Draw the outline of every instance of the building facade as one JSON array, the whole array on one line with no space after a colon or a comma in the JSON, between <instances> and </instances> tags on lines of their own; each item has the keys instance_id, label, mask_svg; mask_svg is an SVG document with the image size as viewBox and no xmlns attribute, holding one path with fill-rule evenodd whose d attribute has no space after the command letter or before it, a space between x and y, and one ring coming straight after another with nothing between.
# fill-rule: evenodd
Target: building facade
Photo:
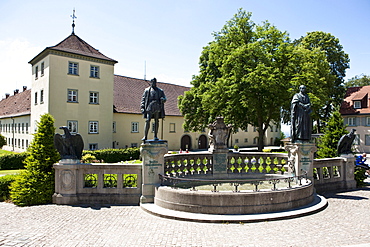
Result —
<instances>
[{"instance_id":1,"label":"building facade","mask_svg":"<svg viewBox=\"0 0 370 247\"><path fill-rule=\"evenodd\" d=\"M32 139L32 135L37 131L37 123L43 113L50 113L55 119L55 126L59 133L58 126L67 126L72 133L80 133L84 139L85 149L91 149L138 147L143 136L145 121L140 111L141 98L145 88L149 86L149 81L124 76L114 75L114 65L118 62L106 56L73 33L57 45L45 48L29 62L32 66L32 89L23 88L22 93L16 90L12 96L8 94L0 103L0 133L7 138L7 144L3 149L18 151L25 151ZM159 137L168 141L169 150L187 150L207 149L209 145L207 131L197 133L184 131L182 127L184 120L177 106L177 98L191 88L172 84L158 82L157 86L163 89L167 98L165 105L166 118L160 123ZM247 130L239 131L230 137L230 146L236 145L243 147L257 146L257 138L258 134L252 126ZM266 145L272 145L276 138L280 138L280 125L270 127L266 134L265 141Z\"/></svg>"}]
</instances>

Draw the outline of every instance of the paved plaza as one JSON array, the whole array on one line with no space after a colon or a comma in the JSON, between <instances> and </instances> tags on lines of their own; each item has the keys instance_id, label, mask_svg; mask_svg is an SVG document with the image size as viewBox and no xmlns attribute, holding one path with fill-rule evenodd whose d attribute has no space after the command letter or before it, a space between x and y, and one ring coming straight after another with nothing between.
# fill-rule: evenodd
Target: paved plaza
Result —
<instances>
[{"instance_id":1,"label":"paved plaza","mask_svg":"<svg viewBox=\"0 0 370 247\"><path fill-rule=\"evenodd\" d=\"M49 205L26 207L18 207L8 203L0 203L0 246L275 246L347 246L351 245L360 246L370 246L370 186L348 192L324 194L328 201L328 207L324 210L315 214L298 218L267 222L230 224L201 223L182 221L160 218L145 212L138 206L98 206L94 207Z\"/></svg>"}]
</instances>

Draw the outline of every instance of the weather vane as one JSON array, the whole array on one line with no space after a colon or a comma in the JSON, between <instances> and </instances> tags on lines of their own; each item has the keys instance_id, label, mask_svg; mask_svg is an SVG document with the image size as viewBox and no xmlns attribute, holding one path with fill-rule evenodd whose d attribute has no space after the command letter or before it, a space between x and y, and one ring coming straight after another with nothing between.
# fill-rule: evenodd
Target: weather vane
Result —
<instances>
[{"instance_id":1,"label":"weather vane","mask_svg":"<svg viewBox=\"0 0 370 247\"><path fill-rule=\"evenodd\" d=\"M78 18L75 16L75 9L73 9L73 15L69 16L71 17L73 21L72 26L72 34L74 34L74 30L75 26L74 19Z\"/></svg>"}]
</instances>

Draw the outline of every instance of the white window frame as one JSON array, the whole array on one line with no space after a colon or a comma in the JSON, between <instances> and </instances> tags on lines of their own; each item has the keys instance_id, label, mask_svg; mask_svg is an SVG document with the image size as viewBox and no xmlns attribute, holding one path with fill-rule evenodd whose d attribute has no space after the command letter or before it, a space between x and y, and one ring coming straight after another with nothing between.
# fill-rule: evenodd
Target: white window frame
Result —
<instances>
[{"instance_id":1,"label":"white window frame","mask_svg":"<svg viewBox=\"0 0 370 247\"><path fill-rule=\"evenodd\" d=\"M69 62L68 65L68 74L71 75L79 75L78 72L79 68L79 64L76 62Z\"/></svg>"},{"instance_id":2,"label":"white window frame","mask_svg":"<svg viewBox=\"0 0 370 247\"><path fill-rule=\"evenodd\" d=\"M176 127L175 123L170 123L169 126L169 132L172 133L176 133Z\"/></svg>"},{"instance_id":3,"label":"white window frame","mask_svg":"<svg viewBox=\"0 0 370 247\"><path fill-rule=\"evenodd\" d=\"M348 117L348 126L357 126L354 124L356 124L355 120L356 122L356 118L354 117Z\"/></svg>"},{"instance_id":4,"label":"white window frame","mask_svg":"<svg viewBox=\"0 0 370 247\"><path fill-rule=\"evenodd\" d=\"M68 89L67 96L67 102L74 103L78 103L78 90L74 89Z\"/></svg>"},{"instance_id":5,"label":"white window frame","mask_svg":"<svg viewBox=\"0 0 370 247\"><path fill-rule=\"evenodd\" d=\"M34 104L37 105L38 103L37 97L38 95L36 91L34 94Z\"/></svg>"},{"instance_id":6,"label":"white window frame","mask_svg":"<svg viewBox=\"0 0 370 247\"><path fill-rule=\"evenodd\" d=\"M357 109L361 109L362 108L361 103L361 101L354 101L354 108Z\"/></svg>"},{"instance_id":7,"label":"white window frame","mask_svg":"<svg viewBox=\"0 0 370 247\"><path fill-rule=\"evenodd\" d=\"M90 77L93 78L99 78L100 74L99 71L100 73L100 67L95 65L91 65L90 68Z\"/></svg>"},{"instance_id":8,"label":"white window frame","mask_svg":"<svg viewBox=\"0 0 370 247\"><path fill-rule=\"evenodd\" d=\"M113 133L116 133L116 121L113 121L112 127L113 129Z\"/></svg>"},{"instance_id":9,"label":"white window frame","mask_svg":"<svg viewBox=\"0 0 370 247\"><path fill-rule=\"evenodd\" d=\"M98 143L89 143L89 150L97 150L98 148Z\"/></svg>"},{"instance_id":10,"label":"white window frame","mask_svg":"<svg viewBox=\"0 0 370 247\"><path fill-rule=\"evenodd\" d=\"M44 102L44 90L42 90L44 89L40 90L40 104L43 104Z\"/></svg>"},{"instance_id":11,"label":"white window frame","mask_svg":"<svg viewBox=\"0 0 370 247\"><path fill-rule=\"evenodd\" d=\"M44 76L44 69L45 65L44 67L44 62L42 62L41 65L41 77Z\"/></svg>"},{"instance_id":12,"label":"white window frame","mask_svg":"<svg viewBox=\"0 0 370 247\"><path fill-rule=\"evenodd\" d=\"M131 133L139 133L139 122L131 122Z\"/></svg>"},{"instance_id":13,"label":"white window frame","mask_svg":"<svg viewBox=\"0 0 370 247\"><path fill-rule=\"evenodd\" d=\"M36 66L35 69L35 80L39 79L38 78L38 66Z\"/></svg>"},{"instance_id":14,"label":"white window frame","mask_svg":"<svg viewBox=\"0 0 370 247\"><path fill-rule=\"evenodd\" d=\"M89 121L89 134L98 134L99 132L99 122L97 121Z\"/></svg>"},{"instance_id":15,"label":"white window frame","mask_svg":"<svg viewBox=\"0 0 370 247\"><path fill-rule=\"evenodd\" d=\"M67 127L71 133L77 133L78 131L78 121L74 120L68 120L67 123Z\"/></svg>"},{"instance_id":16,"label":"white window frame","mask_svg":"<svg viewBox=\"0 0 370 247\"><path fill-rule=\"evenodd\" d=\"M99 92L91 91L89 93L89 104L99 104Z\"/></svg>"}]
</instances>

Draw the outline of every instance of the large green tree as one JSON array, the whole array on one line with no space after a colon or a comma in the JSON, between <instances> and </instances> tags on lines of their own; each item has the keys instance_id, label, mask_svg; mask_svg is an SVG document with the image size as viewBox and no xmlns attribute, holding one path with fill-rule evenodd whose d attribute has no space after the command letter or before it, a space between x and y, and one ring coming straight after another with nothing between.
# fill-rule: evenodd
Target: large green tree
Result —
<instances>
[{"instance_id":1,"label":"large green tree","mask_svg":"<svg viewBox=\"0 0 370 247\"><path fill-rule=\"evenodd\" d=\"M55 135L54 118L49 114L42 115L37 127L38 127L37 132L34 136L34 138L27 151L27 157L24 161L26 170L20 174L12 184L10 193L12 201L17 205L22 206L26 206L38 204L50 203L52 200L52 196L54 192L54 175L53 164L57 162L60 158L59 154L54 147L54 133Z\"/></svg>"},{"instance_id":2,"label":"large green tree","mask_svg":"<svg viewBox=\"0 0 370 247\"><path fill-rule=\"evenodd\" d=\"M366 86L370 85L370 76L369 76L362 74L360 76L356 75L357 76L353 77L346 82L345 82L344 86L347 88L352 87L357 87Z\"/></svg>"},{"instance_id":3,"label":"large green tree","mask_svg":"<svg viewBox=\"0 0 370 247\"><path fill-rule=\"evenodd\" d=\"M259 25L255 24L251 19L251 14L241 9L234 16L220 31L213 34L214 40L204 48L199 61L200 73L193 77L191 90L179 97L179 107L185 119L184 128L188 130L198 131L203 129L218 116L223 116L226 123L232 123L235 129L239 128L245 129L249 124L256 127L259 135L258 146L259 151L263 149L265 132L271 124L280 123L283 109L285 121L289 121L289 110L291 97L298 89L299 85L304 84L315 89L309 92L315 107L326 97L315 88L322 88L321 84L325 83L325 78L329 73L329 66L326 60L324 52L317 48L310 50L299 44L295 45L290 41L288 33L280 31L274 26L266 21Z\"/></svg>"},{"instance_id":4,"label":"large green tree","mask_svg":"<svg viewBox=\"0 0 370 247\"><path fill-rule=\"evenodd\" d=\"M320 31L313 31L315 32L310 32L305 36L294 42L300 45L307 49L311 50L318 49L324 52L326 60L329 63L330 73L326 75L322 75L325 77L325 82L320 90L325 96L325 100L321 101L322 107L318 108L313 117L317 125L317 131L320 132L326 121L330 116L334 108L339 106L345 93L344 79L346 70L349 68L349 57L343 50L343 48L338 39L331 34Z\"/></svg>"}]
</instances>

